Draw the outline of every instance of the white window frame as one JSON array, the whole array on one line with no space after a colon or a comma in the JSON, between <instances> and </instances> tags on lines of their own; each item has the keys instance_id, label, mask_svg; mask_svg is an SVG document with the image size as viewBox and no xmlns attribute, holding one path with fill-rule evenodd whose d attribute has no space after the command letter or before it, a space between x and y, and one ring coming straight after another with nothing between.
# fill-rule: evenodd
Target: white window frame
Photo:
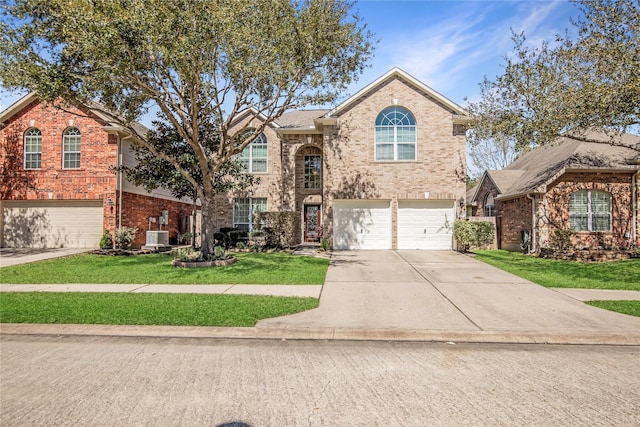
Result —
<instances>
[{"instance_id":1,"label":"white window frame","mask_svg":"<svg viewBox=\"0 0 640 427\"><path fill-rule=\"evenodd\" d=\"M235 198L233 202L233 227L250 232L253 231L254 223L254 216L256 212L267 211L267 198L255 198L249 197L247 198ZM244 219L238 216L244 215L244 212L240 212L240 204L244 205L243 210L247 212L247 217L245 222Z\"/></svg>"},{"instance_id":2,"label":"white window frame","mask_svg":"<svg viewBox=\"0 0 640 427\"><path fill-rule=\"evenodd\" d=\"M78 128L74 127L70 127L65 130L63 134L63 144L62 167L64 169L80 169L81 165L81 134ZM71 144L77 145L74 150L68 149ZM73 166L69 165L73 162Z\"/></svg>"},{"instance_id":3,"label":"white window frame","mask_svg":"<svg viewBox=\"0 0 640 427\"><path fill-rule=\"evenodd\" d=\"M579 190L570 194L569 199L569 212L570 230L578 232L612 232L612 194L608 192L600 190ZM608 212L596 212L595 206L595 202L596 195L605 195L608 199ZM609 225L608 229L597 229L597 221L594 221L597 216L606 217ZM576 212L576 205L577 201L573 202L574 197L586 194L586 204L581 204L582 212ZM579 220L586 217L587 222L585 228L581 226L585 219Z\"/></svg>"},{"instance_id":4,"label":"white window frame","mask_svg":"<svg viewBox=\"0 0 640 427\"><path fill-rule=\"evenodd\" d=\"M488 192L484 199L483 206L483 212L485 217L491 217L495 215L495 205L493 196L489 193ZM490 200L491 204L488 204Z\"/></svg>"},{"instance_id":5,"label":"white window frame","mask_svg":"<svg viewBox=\"0 0 640 427\"><path fill-rule=\"evenodd\" d=\"M42 166L42 132L37 128L31 126L24 134L24 152L23 167L27 170L39 170ZM37 150L33 150L35 144ZM34 166L34 162L38 165Z\"/></svg>"},{"instance_id":6,"label":"white window frame","mask_svg":"<svg viewBox=\"0 0 640 427\"><path fill-rule=\"evenodd\" d=\"M382 162L411 162L417 160L417 128L415 118L411 111L403 107L395 106L388 107L381 111L376 118L374 130L375 150L375 160ZM379 147L383 145L393 145L393 158L379 158ZM413 158L399 158L399 146L413 146ZM413 131L413 142L407 141L399 141L399 131ZM379 134L386 130L393 130L393 141L379 141ZM407 119L410 123L402 124L403 119ZM397 117L398 114L402 114L402 117ZM388 117L393 114L393 118ZM388 125L384 122L390 122Z\"/></svg>"},{"instance_id":7,"label":"white window frame","mask_svg":"<svg viewBox=\"0 0 640 427\"><path fill-rule=\"evenodd\" d=\"M268 173L268 141L263 132L256 139L246 146L242 153L237 156L237 160L242 164L243 171L247 173ZM258 147L264 150L264 156L257 156L256 153ZM255 167L258 162L264 163L264 170L259 170ZM244 132L248 132L252 133L254 132L250 129Z\"/></svg>"},{"instance_id":8,"label":"white window frame","mask_svg":"<svg viewBox=\"0 0 640 427\"><path fill-rule=\"evenodd\" d=\"M303 160L304 164L304 189L322 189L322 156L319 154L308 154L310 155L305 155ZM315 169L311 167L317 164L311 161L311 158L317 158L318 160L317 166L318 164L317 174L312 174Z\"/></svg>"}]
</instances>

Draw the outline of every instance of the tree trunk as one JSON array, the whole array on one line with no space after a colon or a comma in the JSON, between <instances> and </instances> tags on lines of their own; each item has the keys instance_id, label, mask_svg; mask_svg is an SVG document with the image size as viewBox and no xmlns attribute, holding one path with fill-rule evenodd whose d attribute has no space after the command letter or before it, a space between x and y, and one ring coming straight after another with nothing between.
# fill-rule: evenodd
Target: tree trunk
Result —
<instances>
[{"instance_id":1,"label":"tree trunk","mask_svg":"<svg viewBox=\"0 0 640 427\"><path fill-rule=\"evenodd\" d=\"M197 222L197 197L198 199L197 191L194 190L192 197L192 216L191 239L191 245L193 250L197 249L196 248L196 244Z\"/></svg>"},{"instance_id":2,"label":"tree trunk","mask_svg":"<svg viewBox=\"0 0 640 427\"><path fill-rule=\"evenodd\" d=\"M209 255L214 253L215 241L214 237L215 229L214 223L215 205L214 200L201 196L201 209L202 219L201 242L201 252L203 257L205 258Z\"/></svg>"}]
</instances>

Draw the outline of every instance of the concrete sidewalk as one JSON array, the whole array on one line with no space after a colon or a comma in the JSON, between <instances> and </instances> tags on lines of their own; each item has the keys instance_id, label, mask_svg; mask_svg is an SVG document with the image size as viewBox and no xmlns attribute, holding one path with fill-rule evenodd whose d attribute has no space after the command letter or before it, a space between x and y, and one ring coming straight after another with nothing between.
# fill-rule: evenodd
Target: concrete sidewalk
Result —
<instances>
[{"instance_id":1,"label":"concrete sidewalk","mask_svg":"<svg viewBox=\"0 0 640 427\"><path fill-rule=\"evenodd\" d=\"M333 253L324 286L196 285L1 285L0 290L112 292L116 291L139 292L242 293L320 297L319 309L282 317L262 320L252 328L83 325L32 325L4 324L0 326L0 333L64 334L181 337L372 340L582 344L640 345L640 318L611 312L586 305L582 301L592 299L640 299L640 292L557 289L545 288L456 252L410 251L356 251Z\"/></svg>"}]
</instances>

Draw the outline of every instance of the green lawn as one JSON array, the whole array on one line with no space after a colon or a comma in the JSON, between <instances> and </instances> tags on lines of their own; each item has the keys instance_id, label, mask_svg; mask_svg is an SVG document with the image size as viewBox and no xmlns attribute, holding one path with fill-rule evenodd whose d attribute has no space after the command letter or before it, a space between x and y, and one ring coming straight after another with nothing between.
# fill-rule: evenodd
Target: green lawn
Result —
<instances>
[{"instance_id":1,"label":"green lawn","mask_svg":"<svg viewBox=\"0 0 640 427\"><path fill-rule=\"evenodd\" d=\"M109 256L90 254L85 254L8 267L0 268L0 283L31 284L57 284L76 283L101 284L323 284L329 261L323 258L296 256L285 253L238 253L238 263L226 267L187 269L173 267L171 263L172 257L166 254L155 254L135 256Z\"/></svg>"},{"instance_id":2,"label":"green lawn","mask_svg":"<svg viewBox=\"0 0 640 427\"><path fill-rule=\"evenodd\" d=\"M626 300L616 301L588 301L585 303L596 307L629 315L640 317L640 301L630 301Z\"/></svg>"},{"instance_id":3,"label":"green lawn","mask_svg":"<svg viewBox=\"0 0 640 427\"><path fill-rule=\"evenodd\" d=\"M7 323L91 324L154 325L225 326L239 326L248 327L255 326L257 320L309 310L318 307L318 299L285 297L240 295L180 294L83 293L40 293L4 292L0 295L0 322Z\"/></svg>"},{"instance_id":4,"label":"green lawn","mask_svg":"<svg viewBox=\"0 0 640 427\"><path fill-rule=\"evenodd\" d=\"M640 259L617 261L602 263L583 263L579 262L550 260L514 252L499 250L479 250L475 252L477 259L546 287L627 290L640 290Z\"/></svg>"},{"instance_id":5,"label":"green lawn","mask_svg":"<svg viewBox=\"0 0 640 427\"><path fill-rule=\"evenodd\" d=\"M602 263L584 263L568 261L549 260L519 253L500 250L479 250L475 252L477 259L531 281L546 287L600 289L627 290L640 290L640 260L637 259ZM587 304L608 310L640 317L640 301L588 301Z\"/></svg>"}]
</instances>

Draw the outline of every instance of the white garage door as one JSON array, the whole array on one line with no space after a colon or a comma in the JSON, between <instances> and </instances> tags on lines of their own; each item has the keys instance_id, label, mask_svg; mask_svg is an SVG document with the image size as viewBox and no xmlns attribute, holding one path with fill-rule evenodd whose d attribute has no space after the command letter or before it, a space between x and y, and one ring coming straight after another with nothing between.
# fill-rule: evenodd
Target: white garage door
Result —
<instances>
[{"instance_id":1,"label":"white garage door","mask_svg":"<svg viewBox=\"0 0 640 427\"><path fill-rule=\"evenodd\" d=\"M97 248L103 231L103 214L102 201L3 201L3 247L61 248Z\"/></svg>"},{"instance_id":2,"label":"white garage door","mask_svg":"<svg viewBox=\"0 0 640 427\"><path fill-rule=\"evenodd\" d=\"M392 245L391 236L392 229L390 200L335 200L333 204L333 224L334 228L333 241L333 247L338 250L359 249L391 249Z\"/></svg>"},{"instance_id":3,"label":"white garage door","mask_svg":"<svg viewBox=\"0 0 640 427\"><path fill-rule=\"evenodd\" d=\"M454 201L398 201L398 249L416 249L439 250L447 250L452 248L453 225L455 218Z\"/></svg>"}]
</instances>

